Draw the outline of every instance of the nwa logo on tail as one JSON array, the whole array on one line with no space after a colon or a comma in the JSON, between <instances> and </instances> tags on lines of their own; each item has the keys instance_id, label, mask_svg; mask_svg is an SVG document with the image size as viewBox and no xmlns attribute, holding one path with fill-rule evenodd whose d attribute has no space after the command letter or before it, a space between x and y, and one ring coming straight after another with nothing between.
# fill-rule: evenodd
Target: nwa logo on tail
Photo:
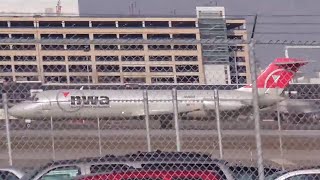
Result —
<instances>
[{"instance_id":1,"label":"nwa logo on tail","mask_svg":"<svg viewBox=\"0 0 320 180\"><path fill-rule=\"evenodd\" d=\"M77 107L81 106L90 107L104 107L109 106L109 97L105 96L71 96L71 100L70 103L72 107Z\"/></svg>"}]
</instances>

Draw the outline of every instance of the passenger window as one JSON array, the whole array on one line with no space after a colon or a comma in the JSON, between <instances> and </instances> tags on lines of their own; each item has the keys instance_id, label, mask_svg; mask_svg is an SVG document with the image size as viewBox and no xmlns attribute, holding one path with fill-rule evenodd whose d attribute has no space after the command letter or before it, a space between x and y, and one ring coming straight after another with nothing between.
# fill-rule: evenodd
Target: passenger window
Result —
<instances>
[{"instance_id":1,"label":"passenger window","mask_svg":"<svg viewBox=\"0 0 320 180\"><path fill-rule=\"evenodd\" d=\"M41 180L71 180L76 176L80 175L81 173L80 168L75 166L65 166L67 167L62 167L56 168L52 170L51 170L47 173L41 177Z\"/></svg>"}]
</instances>

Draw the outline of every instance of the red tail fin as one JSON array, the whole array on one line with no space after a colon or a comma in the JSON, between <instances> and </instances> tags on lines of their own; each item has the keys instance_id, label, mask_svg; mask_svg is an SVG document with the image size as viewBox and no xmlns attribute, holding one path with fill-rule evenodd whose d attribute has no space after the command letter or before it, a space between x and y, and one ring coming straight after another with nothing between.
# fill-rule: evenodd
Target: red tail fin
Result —
<instances>
[{"instance_id":1,"label":"red tail fin","mask_svg":"<svg viewBox=\"0 0 320 180\"><path fill-rule=\"evenodd\" d=\"M289 83L293 78L295 74L299 69L299 68L307 63L306 61L290 58L277 58L270 64L262 74L258 76L257 81L257 87L260 88L264 88L268 89L273 88L278 88L282 89L286 88L289 84ZM243 88L250 88L253 86L249 85L248 85Z\"/></svg>"}]
</instances>

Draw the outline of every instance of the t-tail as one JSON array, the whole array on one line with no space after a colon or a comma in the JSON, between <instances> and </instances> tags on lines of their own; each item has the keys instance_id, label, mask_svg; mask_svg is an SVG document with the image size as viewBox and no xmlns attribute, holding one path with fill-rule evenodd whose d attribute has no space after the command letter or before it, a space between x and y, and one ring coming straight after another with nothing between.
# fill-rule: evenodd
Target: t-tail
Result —
<instances>
[{"instance_id":1,"label":"t-tail","mask_svg":"<svg viewBox=\"0 0 320 180\"><path fill-rule=\"evenodd\" d=\"M257 81L257 86L259 95L266 94L276 95L280 95L283 91L289 84L292 80L300 68L306 64L307 64L307 62L302 60L291 58L277 58L258 76ZM251 91L252 89L252 85L250 84L238 89L238 90L243 91Z\"/></svg>"}]
</instances>

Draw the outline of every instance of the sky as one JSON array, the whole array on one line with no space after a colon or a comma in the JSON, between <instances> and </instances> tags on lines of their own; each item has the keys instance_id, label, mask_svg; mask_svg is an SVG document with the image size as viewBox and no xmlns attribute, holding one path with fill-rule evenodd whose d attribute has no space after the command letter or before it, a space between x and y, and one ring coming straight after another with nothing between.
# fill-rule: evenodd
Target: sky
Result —
<instances>
[{"instance_id":1,"label":"sky","mask_svg":"<svg viewBox=\"0 0 320 180\"><path fill-rule=\"evenodd\" d=\"M102 13L100 12L111 14L128 14L129 6L131 2L136 2L136 9L140 9L143 14L170 14L171 11L175 9L177 14L195 14L195 6L204 6L212 4L213 5L217 4L218 6L222 6L226 7L227 14L244 14L253 13L282 14L287 14L291 13L300 14L305 14L307 13L312 14L319 13L320 0L266 0L268 1L260 0L79 0L80 8L84 12L95 13Z\"/></svg>"},{"instance_id":2,"label":"sky","mask_svg":"<svg viewBox=\"0 0 320 180\"><path fill-rule=\"evenodd\" d=\"M56 5L58 1L59 0L0 0L0 12L11 13L9 12L28 13L44 13L46 7L47 8L52 8L55 10ZM78 9L78 1L76 0L61 0L61 3L63 7L62 11L63 13L74 14L78 14L79 10Z\"/></svg>"}]
</instances>

